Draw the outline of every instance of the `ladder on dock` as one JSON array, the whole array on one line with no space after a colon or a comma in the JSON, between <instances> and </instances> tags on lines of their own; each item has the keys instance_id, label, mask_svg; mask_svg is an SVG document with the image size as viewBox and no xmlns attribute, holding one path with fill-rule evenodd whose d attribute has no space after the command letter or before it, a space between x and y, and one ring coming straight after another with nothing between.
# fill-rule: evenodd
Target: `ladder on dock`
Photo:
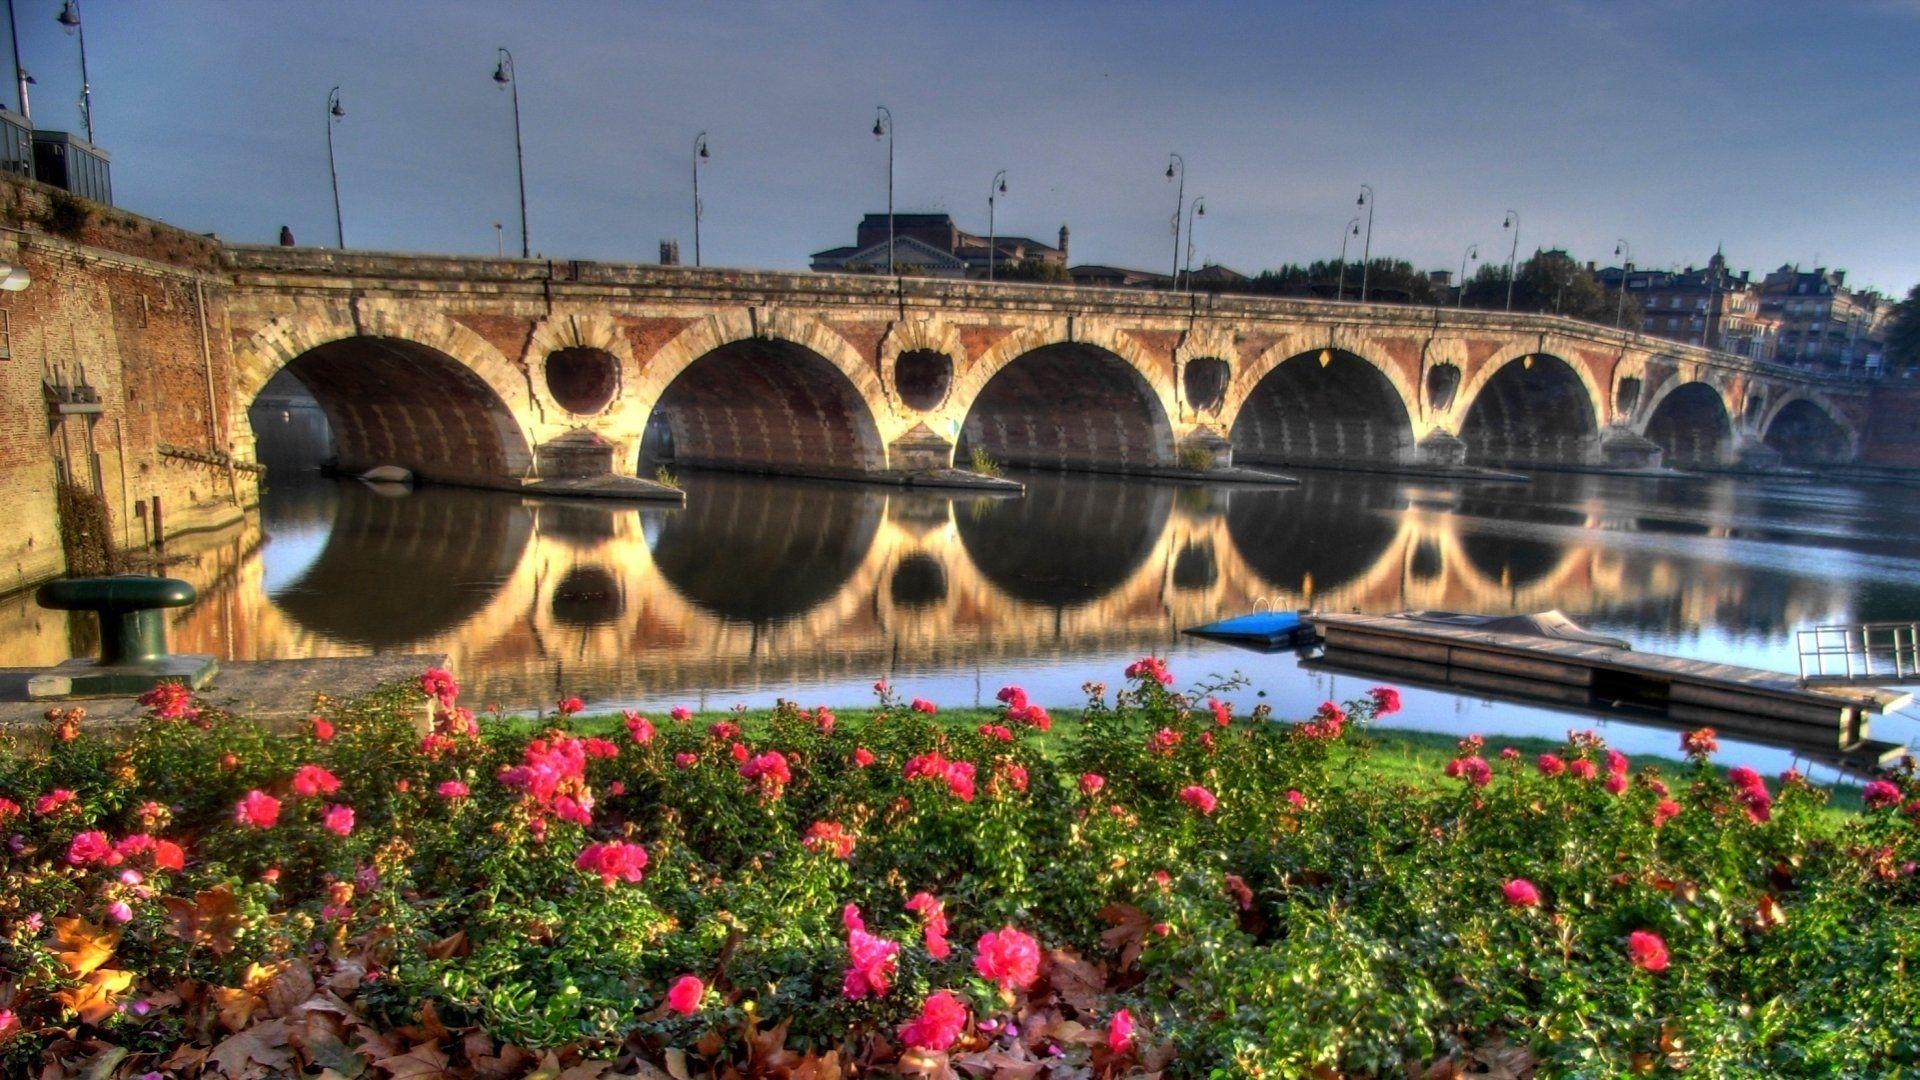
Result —
<instances>
[{"instance_id":1,"label":"ladder on dock","mask_svg":"<svg viewBox=\"0 0 1920 1080\"><path fill-rule=\"evenodd\" d=\"M1795 632L1802 684L1876 682L1900 684L1920 680L1920 622L1878 622L1841 625L1823 625Z\"/></svg>"}]
</instances>

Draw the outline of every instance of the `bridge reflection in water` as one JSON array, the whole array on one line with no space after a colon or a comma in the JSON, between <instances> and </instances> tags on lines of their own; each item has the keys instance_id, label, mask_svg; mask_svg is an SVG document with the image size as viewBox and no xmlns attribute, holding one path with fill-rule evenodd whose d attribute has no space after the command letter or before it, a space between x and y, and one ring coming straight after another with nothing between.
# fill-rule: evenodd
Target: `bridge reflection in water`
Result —
<instances>
[{"instance_id":1,"label":"bridge reflection in water","mask_svg":"<svg viewBox=\"0 0 1920 1080\"><path fill-rule=\"evenodd\" d=\"M1293 664L1184 640L1178 630L1262 603L1378 613L1413 607L1514 613L1555 607L1654 649L1791 669L1790 630L1816 621L1920 612L1920 560L1900 553L1918 523L1900 502L1842 489L1552 474L1520 486L1447 487L1357 474L1311 474L1294 489L1191 487L1091 475L1029 474L1027 495L1010 499L693 472L685 509L636 509L611 502L524 500L510 494L431 487L393 495L353 482L283 480L268 494L260 521L200 544L176 571L200 587L202 601L175 619L174 648L243 660L408 651L448 653L478 700L524 709L576 692L596 702L706 700L719 706L752 694L846 695L879 674L912 674L914 691L962 702L1043 668L1060 672L1063 704L1083 677L1115 682L1118 660L1149 650L1198 656L1183 674L1244 669L1286 709L1327 691ZM76 644L66 624L14 602L1 607L7 664L46 663Z\"/></svg>"}]
</instances>

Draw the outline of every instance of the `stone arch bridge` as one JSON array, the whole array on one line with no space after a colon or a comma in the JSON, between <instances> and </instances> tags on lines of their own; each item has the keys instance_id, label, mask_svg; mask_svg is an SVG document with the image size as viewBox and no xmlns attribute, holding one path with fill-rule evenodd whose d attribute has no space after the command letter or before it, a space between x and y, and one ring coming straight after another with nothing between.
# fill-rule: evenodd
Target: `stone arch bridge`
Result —
<instances>
[{"instance_id":1,"label":"stone arch bridge","mask_svg":"<svg viewBox=\"0 0 1920 1080\"><path fill-rule=\"evenodd\" d=\"M514 487L533 477L636 472L649 426L670 437L677 462L752 471L895 480L960 461L975 447L1003 463L1131 474L1235 464L1595 466L1668 464L1709 468L1854 460L1867 422L1864 391L1785 368L1556 317L1430 308L1007 284L249 247L225 248L236 412L243 414L275 377L286 371L311 390L328 416L342 468L401 464L429 480ZM254 435L235 431L235 457L254 459Z\"/></svg>"}]
</instances>

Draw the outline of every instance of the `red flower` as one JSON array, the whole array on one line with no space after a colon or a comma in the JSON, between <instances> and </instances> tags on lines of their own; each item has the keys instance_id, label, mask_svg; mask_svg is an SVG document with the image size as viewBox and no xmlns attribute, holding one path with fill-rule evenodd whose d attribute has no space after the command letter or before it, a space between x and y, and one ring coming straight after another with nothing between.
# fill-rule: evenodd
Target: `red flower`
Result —
<instances>
[{"instance_id":1,"label":"red flower","mask_svg":"<svg viewBox=\"0 0 1920 1080\"><path fill-rule=\"evenodd\" d=\"M848 935L849 966L843 974L843 995L849 1000L860 1000L868 996L881 997L887 993L897 966L899 944L873 936L862 929L850 929Z\"/></svg>"},{"instance_id":2,"label":"red flower","mask_svg":"<svg viewBox=\"0 0 1920 1080\"><path fill-rule=\"evenodd\" d=\"M1395 688L1380 686L1367 691L1373 703L1375 716L1388 716L1401 710L1401 696Z\"/></svg>"},{"instance_id":3,"label":"red flower","mask_svg":"<svg viewBox=\"0 0 1920 1080\"><path fill-rule=\"evenodd\" d=\"M813 720L817 729L824 735L828 737L833 736L837 721L836 715L823 705L818 705L814 711Z\"/></svg>"},{"instance_id":4,"label":"red flower","mask_svg":"<svg viewBox=\"0 0 1920 1080\"><path fill-rule=\"evenodd\" d=\"M565 717L574 715L584 710L584 703L579 696L568 696L556 702L556 712Z\"/></svg>"},{"instance_id":5,"label":"red flower","mask_svg":"<svg viewBox=\"0 0 1920 1080\"><path fill-rule=\"evenodd\" d=\"M1625 755L1616 749L1609 748L1607 752L1607 772L1611 775L1626 775L1629 771L1629 762Z\"/></svg>"},{"instance_id":6,"label":"red flower","mask_svg":"<svg viewBox=\"0 0 1920 1080\"><path fill-rule=\"evenodd\" d=\"M1008 706L1010 712L1017 709L1024 709L1028 702L1027 695L1021 687L1008 685L1001 688L996 695L997 700Z\"/></svg>"},{"instance_id":7,"label":"red flower","mask_svg":"<svg viewBox=\"0 0 1920 1080\"><path fill-rule=\"evenodd\" d=\"M700 979L689 974L680 977L671 984L666 1001L669 1009L682 1015L690 1015L699 1010L701 1001L707 989Z\"/></svg>"},{"instance_id":8,"label":"red flower","mask_svg":"<svg viewBox=\"0 0 1920 1080\"><path fill-rule=\"evenodd\" d=\"M1080 775L1078 782L1079 788L1082 794L1090 798L1099 793L1103 788L1106 782L1104 777L1095 773L1090 772Z\"/></svg>"},{"instance_id":9,"label":"red flower","mask_svg":"<svg viewBox=\"0 0 1920 1080\"><path fill-rule=\"evenodd\" d=\"M1218 799L1205 787L1194 785L1184 788L1179 794L1180 799L1203 815L1211 815L1217 807Z\"/></svg>"},{"instance_id":10,"label":"red flower","mask_svg":"<svg viewBox=\"0 0 1920 1080\"><path fill-rule=\"evenodd\" d=\"M619 756L619 746L603 738L595 737L589 737L582 740L582 748L587 757L595 759L609 759Z\"/></svg>"},{"instance_id":11,"label":"red flower","mask_svg":"<svg viewBox=\"0 0 1920 1080\"><path fill-rule=\"evenodd\" d=\"M802 842L807 850L817 853L829 853L840 859L848 859L854 850L856 842L854 834L838 823L830 821L817 821L810 826Z\"/></svg>"},{"instance_id":12,"label":"red flower","mask_svg":"<svg viewBox=\"0 0 1920 1080\"><path fill-rule=\"evenodd\" d=\"M641 881L648 862L647 853L641 845L618 840L588 844L576 858L575 868L598 874L604 887L611 887L620 879L633 884Z\"/></svg>"},{"instance_id":13,"label":"red flower","mask_svg":"<svg viewBox=\"0 0 1920 1080\"><path fill-rule=\"evenodd\" d=\"M1653 973L1663 972L1668 968L1670 959L1667 947L1661 937L1648 931L1633 931L1627 937L1627 951L1629 960L1636 966Z\"/></svg>"},{"instance_id":14,"label":"red flower","mask_svg":"<svg viewBox=\"0 0 1920 1080\"><path fill-rule=\"evenodd\" d=\"M1536 886L1526 879L1517 878L1507 881L1503 887L1503 896L1508 904L1518 907L1531 907L1541 904L1541 896Z\"/></svg>"},{"instance_id":15,"label":"red flower","mask_svg":"<svg viewBox=\"0 0 1920 1080\"><path fill-rule=\"evenodd\" d=\"M349 806L338 804L330 804L323 815L323 826L343 837L351 834L355 823L355 811Z\"/></svg>"},{"instance_id":16,"label":"red flower","mask_svg":"<svg viewBox=\"0 0 1920 1080\"><path fill-rule=\"evenodd\" d=\"M1254 902L1254 894L1242 877L1231 873L1224 875L1225 888L1228 895L1242 911L1250 911Z\"/></svg>"},{"instance_id":17,"label":"red flower","mask_svg":"<svg viewBox=\"0 0 1920 1080\"><path fill-rule=\"evenodd\" d=\"M159 870L176 871L184 869L184 853L177 843L163 839L155 842L153 853L154 867Z\"/></svg>"},{"instance_id":18,"label":"red flower","mask_svg":"<svg viewBox=\"0 0 1920 1080\"><path fill-rule=\"evenodd\" d=\"M335 733L334 726L324 718L317 716L312 716L309 721L312 735L316 740L324 742L333 740Z\"/></svg>"},{"instance_id":19,"label":"red flower","mask_svg":"<svg viewBox=\"0 0 1920 1080\"><path fill-rule=\"evenodd\" d=\"M1026 990L1037 980L1041 955L1039 945L1033 937L1011 927L1006 927L1001 930L983 935L977 943L974 967L981 976L994 983L1003 991Z\"/></svg>"},{"instance_id":20,"label":"red flower","mask_svg":"<svg viewBox=\"0 0 1920 1080\"><path fill-rule=\"evenodd\" d=\"M1133 1042L1134 1023L1129 1010L1122 1008L1115 1013L1110 1022L1107 1038L1109 1052L1115 1055L1122 1055L1129 1051Z\"/></svg>"},{"instance_id":21,"label":"red flower","mask_svg":"<svg viewBox=\"0 0 1920 1080\"><path fill-rule=\"evenodd\" d=\"M122 861L103 831L88 831L77 834L71 841L66 858L68 863L75 866L88 866L97 863L114 865Z\"/></svg>"},{"instance_id":22,"label":"red flower","mask_svg":"<svg viewBox=\"0 0 1920 1080\"><path fill-rule=\"evenodd\" d=\"M1898 787L1885 780L1875 780L1864 787L1862 796L1865 807L1869 810L1890 809L1899 805L1902 800L1902 795Z\"/></svg>"},{"instance_id":23,"label":"red flower","mask_svg":"<svg viewBox=\"0 0 1920 1080\"><path fill-rule=\"evenodd\" d=\"M751 781L761 795L767 798L778 798L792 778L786 758L777 751L769 751L752 758L740 765L738 772L744 778Z\"/></svg>"},{"instance_id":24,"label":"red flower","mask_svg":"<svg viewBox=\"0 0 1920 1080\"><path fill-rule=\"evenodd\" d=\"M1617 796L1623 794L1627 789L1629 785L1628 777L1623 773L1610 773L1603 786L1608 793Z\"/></svg>"},{"instance_id":25,"label":"red flower","mask_svg":"<svg viewBox=\"0 0 1920 1080\"><path fill-rule=\"evenodd\" d=\"M1711 727L1703 727L1682 735L1681 746L1686 757L1704 760L1719 751L1717 732Z\"/></svg>"},{"instance_id":26,"label":"red flower","mask_svg":"<svg viewBox=\"0 0 1920 1080\"><path fill-rule=\"evenodd\" d=\"M1289 789L1284 795L1291 807L1296 810L1305 810L1308 801L1304 794L1296 789Z\"/></svg>"},{"instance_id":27,"label":"red flower","mask_svg":"<svg viewBox=\"0 0 1920 1080\"><path fill-rule=\"evenodd\" d=\"M1653 818L1653 824L1655 828L1660 828L1668 821L1682 812L1682 808L1680 804L1670 799L1662 799L1655 807Z\"/></svg>"},{"instance_id":28,"label":"red flower","mask_svg":"<svg viewBox=\"0 0 1920 1080\"><path fill-rule=\"evenodd\" d=\"M471 793L467 784L455 778L441 783L436 789L437 794L450 800L465 798Z\"/></svg>"},{"instance_id":29,"label":"red flower","mask_svg":"<svg viewBox=\"0 0 1920 1080\"><path fill-rule=\"evenodd\" d=\"M727 741L735 739L740 735L741 729L739 725L731 721L719 721L709 725L708 729L709 735L717 741Z\"/></svg>"},{"instance_id":30,"label":"red flower","mask_svg":"<svg viewBox=\"0 0 1920 1080\"><path fill-rule=\"evenodd\" d=\"M303 796L330 795L337 791L341 785L339 780L326 769L317 765L308 764L300 766L295 772L292 781L294 791Z\"/></svg>"},{"instance_id":31,"label":"red flower","mask_svg":"<svg viewBox=\"0 0 1920 1080\"><path fill-rule=\"evenodd\" d=\"M281 807L280 801L256 789L249 792L235 806L234 815L237 823L264 830L275 827Z\"/></svg>"},{"instance_id":32,"label":"red flower","mask_svg":"<svg viewBox=\"0 0 1920 1080\"><path fill-rule=\"evenodd\" d=\"M1549 778L1557 777L1567 771L1567 766L1565 761L1557 755L1552 753L1541 753L1536 760L1536 766L1541 776Z\"/></svg>"},{"instance_id":33,"label":"red flower","mask_svg":"<svg viewBox=\"0 0 1920 1080\"><path fill-rule=\"evenodd\" d=\"M1167 668L1164 661L1157 657L1147 656L1128 666L1124 672L1126 678L1144 682L1149 680L1157 682L1162 686L1169 686L1173 681L1173 677Z\"/></svg>"},{"instance_id":34,"label":"red flower","mask_svg":"<svg viewBox=\"0 0 1920 1080\"><path fill-rule=\"evenodd\" d=\"M1569 763L1568 768L1570 775L1576 779L1583 780L1593 779L1597 773L1595 765L1589 760L1582 758Z\"/></svg>"},{"instance_id":35,"label":"red flower","mask_svg":"<svg viewBox=\"0 0 1920 1080\"><path fill-rule=\"evenodd\" d=\"M931 716L937 714L937 708L934 703L925 699L915 698L911 704L911 710Z\"/></svg>"},{"instance_id":36,"label":"red flower","mask_svg":"<svg viewBox=\"0 0 1920 1080\"><path fill-rule=\"evenodd\" d=\"M920 1015L899 1029L900 1040L907 1046L937 1053L947 1051L965 1030L969 1019L966 1007L949 991L941 990L929 996L925 1001Z\"/></svg>"},{"instance_id":37,"label":"red flower","mask_svg":"<svg viewBox=\"0 0 1920 1080\"><path fill-rule=\"evenodd\" d=\"M1226 727L1232 722L1232 709L1230 705L1215 698L1208 698L1207 705L1217 726Z\"/></svg>"},{"instance_id":38,"label":"red flower","mask_svg":"<svg viewBox=\"0 0 1920 1080\"><path fill-rule=\"evenodd\" d=\"M57 788L36 800L34 810L35 815L45 816L68 807L77 808L77 797L71 789Z\"/></svg>"},{"instance_id":39,"label":"red flower","mask_svg":"<svg viewBox=\"0 0 1920 1080\"><path fill-rule=\"evenodd\" d=\"M648 719L630 710L623 713L624 723L633 742L643 745L650 743L654 738L656 733L654 727Z\"/></svg>"},{"instance_id":40,"label":"red flower","mask_svg":"<svg viewBox=\"0 0 1920 1080\"><path fill-rule=\"evenodd\" d=\"M750 750L743 744L739 742L734 742L729 747L729 752L735 761L741 763L747 762L751 756Z\"/></svg>"},{"instance_id":41,"label":"red flower","mask_svg":"<svg viewBox=\"0 0 1920 1080\"><path fill-rule=\"evenodd\" d=\"M1446 768L1446 774L1450 777L1463 779L1475 788L1483 788L1491 782L1493 775L1490 765L1482 758L1478 756L1452 759Z\"/></svg>"},{"instance_id":42,"label":"red flower","mask_svg":"<svg viewBox=\"0 0 1920 1080\"><path fill-rule=\"evenodd\" d=\"M1150 736L1148 745L1151 752L1159 756L1170 756L1181 742L1183 738L1182 734L1169 728L1163 727Z\"/></svg>"},{"instance_id":43,"label":"red flower","mask_svg":"<svg viewBox=\"0 0 1920 1080\"><path fill-rule=\"evenodd\" d=\"M1727 771L1727 781L1736 788L1749 788L1763 783L1762 779L1756 771L1746 766L1735 766Z\"/></svg>"},{"instance_id":44,"label":"red flower","mask_svg":"<svg viewBox=\"0 0 1920 1080\"><path fill-rule=\"evenodd\" d=\"M865 747L857 747L854 754L853 759L858 767L865 768L872 765L876 760L875 756Z\"/></svg>"},{"instance_id":45,"label":"red flower","mask_svg":"<svg viewBox=\"0 0 1920 1080\"><path fill-rule=\"evenodd\" d=\"M921 914L925 921L923 936L924 945L932 958L938 960L946 959L952 951L946 936L950 930L943 903L930 893L922 891L911 898L905 905L906 909Z\"/></svg>"},{"instance_id":46,"label":"red flower","mask_svg":"<svg viewBox=\"0 0 1920 1080\"><path fill-rule=\"evenodd\" d=\"M675 762L677 767L684 770L694 768L698 763L699 759L696 754L683 751L675 754Z\"/></svg>"},{"instance_id":47,"label":"red flower","mask_svg":"<svg viewBox=\"0 0 1920 1080\"><path fill-rule=\"evenodd\" d=\"M423 672L420 678L421 689L429 697L435 700L445 707L451 708L456 701L459 693L458 685L450 673L442 669L433 668Z\"/></svg>"},{"instance_id":48,"label":"red flower","mask_svg":"<svg viewBox=\"0 0 1920 1080\"><path fill-rule=\"evenodd\" d=\"M686 723L692 718L693 714L691 710L684 706L676 706L669 711L670 718L676 722L681 723Z\"/></svg>"},{"instance_id":49,"label":"red flower","mask_svg":"<svg viewBox=\"0 0 1920 1080\"><path fill-rule=\"evenodd\" d=\"M175 682L167 682L159 684L140 696L138 702L149 710L156 719L166 720L195 719L199 714L199 710L193 707L191 692L182 684Z\"/></svg>"}]
</instances>

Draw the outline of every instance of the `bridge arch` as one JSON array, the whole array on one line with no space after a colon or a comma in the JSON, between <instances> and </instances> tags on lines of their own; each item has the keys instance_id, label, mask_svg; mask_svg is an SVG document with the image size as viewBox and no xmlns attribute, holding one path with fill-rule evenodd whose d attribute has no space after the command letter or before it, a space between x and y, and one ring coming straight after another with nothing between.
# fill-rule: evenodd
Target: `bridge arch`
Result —
<instances>
[{"instance_id":1,"label":"bridge arch","mask_svg":"<svg viewBox=\"0 0 1920 1080\"><path fill-rule=\"evenodd\" d=\"M1599 430L1609 412L1604 394L1585 364L1573 363L1551 353L1522 350L1512 355L1492 359L1473 375L1460 398L1460 438L1467 444L1469 460L1477 463L1570 464L1587 462L1597 445Z\"/></svg>"},{"instance_id":2,"label":"bridge arch","mask_svg":"<svg viewBox=\"0 0 1920 1080\"><path fill-rule=\"evenodd\" d=\"M681 332L648 363L635 388L636 401L671 432L674 460L692 465L746 471L850 477L887 469L887 437L899 424L874 371L843 338L816 320L774 312L763 322L748 313L728 313L699 320Z\"/></svg>"},{"instance_id":3,"label":"bridge arch","mask_svg":"<svg viewBox=\"0 0 1920 1080\"><path fill-rule=\"evenodd\" d=\"M533 468L532 441L522 419L528 414L529 392L526 377L480 335L448 318L418 307L357 304L278 318L236 348L233 399L234 415L243 415L275 376L286 370L311 392L329 421L339 468L352 473L379 465L401 465L422 479L495 486L528 475ZM255 435L236 436L236 452L244 459L254 456Z\"/></svg>"},{"instance_id":4,"label":"bridge arch","mask_svg":"<svg viewBox=\"0 0 1920 1080\"><path fill-rule=\"evenodd\" d=\"M1415 438L1408 388L1397 369L1381 366L1350 350L1325 346L1274 359L1265 356L1254 368L1259 377L1242 392L1230 432L1236 462L1278 464L1400 462L1413 455Z\"/></svg>"},{"instance_id":5,"label":"bridge arch","mask_svg":"<svg viewBox=\"0 0 1920 1080\"><path fill-rule=\"evenodd\" d=\"M1811 394L1795 392L1783 396L1773 403L1760 427L1764 444L1779 452L1789 464L1826 464L1850 461L1858 455L1858 434L1841 419L1830 404Z\"/></svg>"},{"instance_id":6,"label":"bridge arch","mask_svg":"<svg viewBox=\"0 0 1920 1080\"><path fill-rule=\"evenodd\" d=\"M1710 382L1675 378L1656 390L1643 411L1642 433L1662 448L1664 462L1669 465L1718 465L1726 462L1733 446L1735 431L1734 407L1722 389Z\"/></svg>"},{"instance_id":7,"label":"bridge arch","mask_svg":"<svg viewBox=\"0 0 1920 1080\"><path fill-rule=\"evenodd\" d=\"M943 413L965 448L982 450L996 461L1007 464L1090 471L1140 472L1173 465L1172 386L1166 372L1129 336L1115 332L1065 336L1029 329L1008 336L957 378Z\"/></svg>"}]
</instances>

